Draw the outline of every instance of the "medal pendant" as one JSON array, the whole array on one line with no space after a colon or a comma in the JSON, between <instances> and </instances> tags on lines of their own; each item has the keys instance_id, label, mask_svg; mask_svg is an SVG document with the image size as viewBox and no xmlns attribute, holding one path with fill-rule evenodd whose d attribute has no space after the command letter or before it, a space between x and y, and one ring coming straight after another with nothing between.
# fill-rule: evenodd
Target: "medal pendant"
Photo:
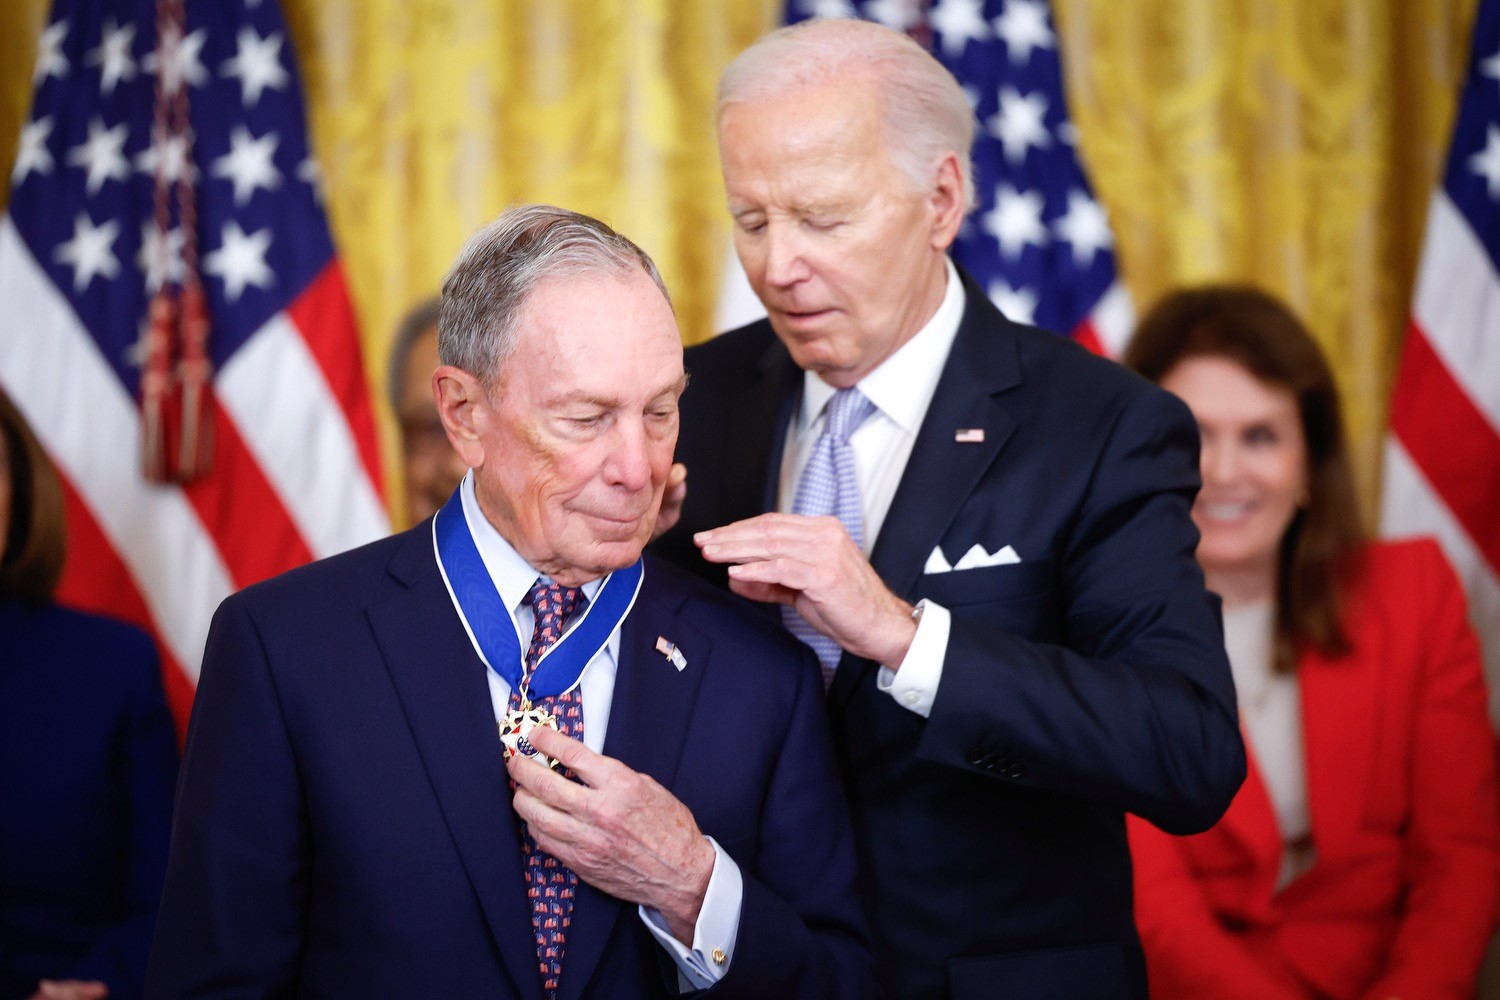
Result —
<instances>
[{"instance_id":1,"label":"medal pendant","mask_svg":"<svg viewBox=\"0 0 1500 1000\"><path fill-rule=\"evenodd\" d=\"M556 731L560 729L557 718L544 709L531 706L529 701L523 701L521 709L508 712L498 724L500 740L504 748L503 752L505 761L517 754L538 759L550 768L557 768L557 761L541 753L526 738L535 727L544 726Z\"/></svg>"}]
</instances>

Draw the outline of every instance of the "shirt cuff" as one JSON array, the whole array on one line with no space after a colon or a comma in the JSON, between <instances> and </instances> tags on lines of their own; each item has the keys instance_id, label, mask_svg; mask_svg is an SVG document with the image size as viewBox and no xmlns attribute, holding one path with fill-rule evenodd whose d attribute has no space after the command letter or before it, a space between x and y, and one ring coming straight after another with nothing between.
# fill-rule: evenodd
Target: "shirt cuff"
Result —
<instances>
[{"instance_id":1,"label":"shirt cuff","mask_svg":"<svg viewBox=\"0 0 1500 1000\"><path fill-rule=\"evenodd\" d=\"M707 837L716 854L710 880L695 928L691 951L678 941L668 930L665 918L658 910L642 905L637 907L640 917L657 942L669 953L678 969L681 992L711 987L729 971L735 945L743 900L743 877L737 865L712 837Z\"/></svg>"},{"instance_id":2,"label":"shirt cuff","mask_svg":"<svg viewBox=\"0 0 1500 1000\"><path fill-rule=\"evenodd\" d=\"M895 671L881 665L877 677L877 687L890 695L903 707L924 718L929 717L942 675L951 625L951 613L945 608L925 599L917 605L921 610L916 633L905 657Z\"/></svg>"}]
</instances>

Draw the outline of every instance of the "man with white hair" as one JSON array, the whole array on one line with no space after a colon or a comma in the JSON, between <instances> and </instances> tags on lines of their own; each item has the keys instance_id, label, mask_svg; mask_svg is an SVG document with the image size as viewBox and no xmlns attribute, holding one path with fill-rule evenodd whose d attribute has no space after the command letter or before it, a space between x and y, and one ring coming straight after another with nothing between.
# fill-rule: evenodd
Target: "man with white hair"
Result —
<instances>
[{"instance_id":1,"label":"man with white hair","mask_svg":"<svg viewBox=\"0 0 1500 1000\"><path fill-rule=\"evenodd\" d=\"M679 333L659 273L642 250L596 220L543 205L509 210L466 245L444 284L434 395L447 437L471 471L435 516L407 532L267 581L226 599L214 618L187 741L165 890L148 979L148 995L630 1000L705 991L726 999L868 997L875 992L854 886L853 845L829 743L815 657L740 601L651 558L642 559L670 473L684 374Z\"/></svg>"},{"instance_id":2,"label":"man with white hair","mask_svg":"<svg viewBox=\"0 0 1500 1000\"><path fill-rule=\"evenodd\" d=\"M1181 402L1065 339L1007 321L946 254L973 199L969 155L974 118L955 79L905 35L862 21L816 21L775 31L744 52L721 77L718 122L722 166L737 252L769 318L690 350L678 456L689 476L679 524L660 541L661 552L748 597L777 604L786 626L819 653L829 684L829 710L850 799L880 980L897 997L1145 997L1145 969L1132 920L1131 875L1122 814L1133 811L1178 834L1206 829L1222 814L1245 774L1245 759L1216 609L1193 557L1197 535L1188 513L1198 486L1197 429Z\"/></svg>"}]
</instances>

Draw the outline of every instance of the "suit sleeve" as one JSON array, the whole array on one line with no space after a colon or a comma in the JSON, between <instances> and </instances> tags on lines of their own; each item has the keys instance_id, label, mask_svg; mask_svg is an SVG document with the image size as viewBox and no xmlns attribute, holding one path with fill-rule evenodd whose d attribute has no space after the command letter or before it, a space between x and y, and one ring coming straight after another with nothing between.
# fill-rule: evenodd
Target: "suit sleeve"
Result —
<instances>
[{"instance_id":1,"label":"suit sleeve","mask_svg":"<svg viewBox=\"0 0 1500 1000\"><path fill-rule=\"evenodd\" d=\"M1500 897L1500 806L1497 802L1496 745L1486 712L1485 688L1477 643L1467 621L1463 592L1435 544L1424 564L1428 592L1437 596L1422 620L1424 640L1418 645L1429 657L1422 667L1412 761L1412 800L1405 846L1405 867L1409 878L1401 920L1384 975L1366 992L1369 997L1469 997L1495 923Z\"/></svg>"},{"instance_id":2,"label":"suit sleeve","mask_svg":"<svg viewBox=\"0 0 1500 1000\"><path fill-rule=\"evenodd\" d=\"M1008 632L992 622L955 612L940 685L917 753L924 759L1024 786L1049 789L1111 805L1143 816L1172 833L1206 830L1222 815L1245 776L1246 763L1215 599L1207 594L1194 555L1198 535L1188 514L1198 486L1196 428L1184 404L1162 391L1140 392L1120 410L1100 451L1070 528L1058 543L1056 642L1033 641Z\"/></svg>"},{"instance_id":3,"label":"suit sleeve","mask_svg":"<svg viewBox=\"0 0 1500 1000\"><path fill-rule=\"evenodd\" d=\"M842 787L836 773L824 710L821 678L814 655L803 648L796 699L782 742L782 751L762 809L760 850L753 866L742 866L744 893L734 959L727 975L707 994L719 998L795 998L841 1000L876 996L868 936L857 902L854 846Z\"/></svg>"},{"instance_id":4,"label":"suit sleeve","mask_svg":"<svg viewBox=\"0 0 1500 1000\"><path fill-rule=\"evenodd\" d=\"M1306 992L1287 974L1272 967L1276 959L1273 949L1252 947L1245 938L1226 929L1215 915L1182 854L1180 840L1162 832L1136 816L1128 816L1127 825L1134 873L1136 922L1147 959L1148 975L1153 995L1161 997L1213 997L1217 1000L1305 1000Z\"/></svg>"},{"instance_id":5,"label":"suit sleeve","mask_svg":"<svg viewBox=\"0 0 1500 1000\"><path fill-rule=\"evenodd\" d=\"M120 674L127 679L115 761L119 782L126 795L127 826L121 833L126 859L121 921L102 935L68 978L105 981L113 998L138 995L144 982L166 866L171 823L173 787L179 770L175 728L163 694L159 662L153 645L146 635L132 631L131 641L118 644Z\"/></svg>"},{"instance_id":6,"label":"suit sleeve","mask_svg":"<svg viewBox=\"0 0 1500 1000\"><path fill-rule=\"evenodd\" d=\"M148 978L148 996L287 995L294 988L305 917L309 836L297 768L265 647L244 601L232 596L218 610L211 625L178 787L170 858Z\"/></svg>"}]
</instances>

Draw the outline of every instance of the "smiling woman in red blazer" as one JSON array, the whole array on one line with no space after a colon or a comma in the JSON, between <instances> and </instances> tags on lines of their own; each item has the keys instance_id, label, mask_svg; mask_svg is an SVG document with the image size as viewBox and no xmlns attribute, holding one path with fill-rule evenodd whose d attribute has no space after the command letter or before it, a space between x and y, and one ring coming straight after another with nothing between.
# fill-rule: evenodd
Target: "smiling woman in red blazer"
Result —
<instances>
[{"instance_id":1,"label":"smiling woman in red blazer","mask_svg":"<svg viewBox=\"0 0 1500 1000\"><path fill-rule=\"evenodd\" d=\"M1362 538L1335 385L1316 343L1284 306L1253 289L1214 287L1172 294L1145 317L1126 362L1184 399L1200 422L1203 487L1194 509L1207 585L1223 598L1226 636L1250 758L1250 775L1221 822L1204 834L1176 839L1131 816L1130 838L1136 873L1136 912L1155 998L1420 998L1469 996L1500 904L1500 807L1497 803L1495 752L1477 646L1466 620L1463 593L1437 546L1429 541L1374 543Z\"/></svg>"}]
</instances>

